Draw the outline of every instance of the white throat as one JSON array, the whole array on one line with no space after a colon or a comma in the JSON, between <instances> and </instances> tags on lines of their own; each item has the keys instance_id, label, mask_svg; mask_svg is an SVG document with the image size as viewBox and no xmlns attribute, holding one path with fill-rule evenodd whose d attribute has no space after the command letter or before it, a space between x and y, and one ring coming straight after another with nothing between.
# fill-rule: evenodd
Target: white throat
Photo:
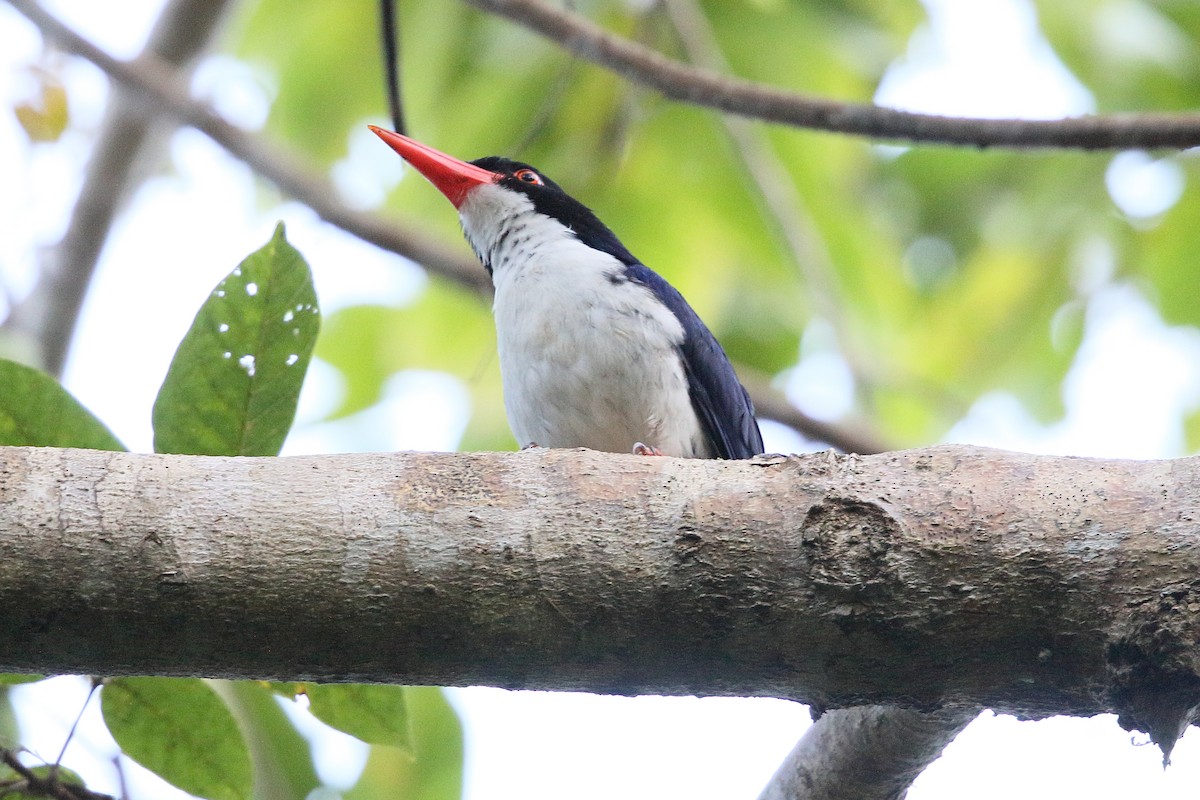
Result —
<instances>
[{"instance_id":1,"label":"white throat","mask_svg":"<svg viewBox=\"0 0 1200 800\"><path fill-rule=\"evenodd\" d=\"M675 456L709 456L692 405L677 348L685 333L677 318L646 286L624 278L625 267L617 258L583 244L563 223L537 212L527 195L498 186L485 185L473 190L459 209L466 239L491 272L496 291L493 308L508 420L520 446L581 447L627 453L638 440Z\"/></svg>"}]
</instances>

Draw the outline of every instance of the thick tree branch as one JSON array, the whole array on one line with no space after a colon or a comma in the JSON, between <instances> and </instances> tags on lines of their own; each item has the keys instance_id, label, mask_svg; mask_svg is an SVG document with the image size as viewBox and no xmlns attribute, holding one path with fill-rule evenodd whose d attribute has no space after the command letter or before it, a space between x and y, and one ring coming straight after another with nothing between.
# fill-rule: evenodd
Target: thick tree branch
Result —
<instances>
[{"instance_id":1,"label":"thick tree branch","mask_svg":"<svg viewBox=\"0 0 1200 800\"><path fill-rule=\"evenodd\" d=\"M829 708L881 703L918 709L988 707L1029 717L1114 712L1169 750L1200 702L1200 459L1136 462L1037 457L958 445L868 457L810 456L735 462L632 457L581 451L457 454L396 454L274 459L186 457L25 448L0 450L0 671L191 674L498 686L627 693L766 695L792 698Z\"/></svg>"},{"instance_id":2,"label":"thick tree branch","mask_svg":"<svg viewBox=\"0 0 1200 800\"><path fill-rule=\"evenodd\" d=\"M464 0L471 5L509 19L536 32L578 56L671 98L731 113L799 127L891 140L987 147L1098 149L1154 148L1183 149L1200 145L1200 114L1119 114L1043 120L957 118L904 111L867 104L841 102L804 95L682 64L634 42L608 32L579 15L547 6L537 0Z\"/></svg>"}]
</instances>

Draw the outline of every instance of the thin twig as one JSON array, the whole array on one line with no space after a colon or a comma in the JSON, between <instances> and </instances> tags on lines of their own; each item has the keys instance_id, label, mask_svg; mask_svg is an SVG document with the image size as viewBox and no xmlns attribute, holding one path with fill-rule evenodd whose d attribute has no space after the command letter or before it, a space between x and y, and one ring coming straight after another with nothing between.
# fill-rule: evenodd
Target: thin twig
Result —
<instances>
[{"instance_id":1,"label":"thin twig","mask_svg":"<svg viewBox=\"0 0 1200 800\"><path fill-rule=\"evenodd\" d=\"M111 762L117 777L121 800L128 800L129 796L128 785L124 765L121 754L119 753L111 758Z\"/></svg>"},{"instance_id":2,"label":"thin twig","mask_svg":"<svg viewBox=\"0 0 1200 800\"><path fill-rule=\"evenodd\" d=\"M400 81L401 76L399 35L396 10L400 0L379 0L380 18L380 28L384 73L384 81L387 88L388 105L394 131L403 135L407 134L405 119L401 97Z\"/></svg>"},{"instance_id":3,"label":"thin twig","mask_svg":"<svg viewBox=\"0 0 1200 800\"><path fill-rule=\"evenodd\" d=\"M0 748L0 760L21 778L24 784L18 794L25 797L32 796L42 796L62 800L116 800L109 795L92 791L81 785L62 781L58 776L57 768L51 769L47 777L40 777L17 758L16 751Z\"/></svg>"},{"instance_id":4,"label":"thin twig","mask_svg":"<svg viewBox=\"0 0 1200 800\"><path fill-rule=\"evenodd\" d=\"M868 104L844 102L810 96L686 65L603 29L583 17L531 0L464 0L471 5L514 21L581 57L674 99L744 116L806 128L870 137L883 140L960 145L977 147L1060 148L1086 150L1142 148L1183 149L1200 145L1200 114L1112 114L1045 120L961 118L910 112Z\"/></svg>"},{"instance_id":5,"label":"thin twig","mask_svg":"<svg viewBox=\"0 0 1200 800\"><path fill-rule=\"evenodd\" d=\"M870 425L864 421L854 425L829 423L812 417L797 408L780 392L771 386L766 377L744 368L738 368L739 378L751 395L758 417L775 421L796 430L806 437L829 445L843 452L864 455L886 452L892 450L880 436L870 431Z\"/></svg>"},{"instance_id":6,"label":"thin twig","mask_svg":"<svg viewBox=\"0 0 1200 800\"><path fill-rule=\"evenodd\" d=\"M87 695L68 733L58 756L55 760L54 765L56 766L60 765L65 755L66 751L74 736L84 713L96 691L101 685L100 681L93 678Z\"/></svg>"}]
</instances>

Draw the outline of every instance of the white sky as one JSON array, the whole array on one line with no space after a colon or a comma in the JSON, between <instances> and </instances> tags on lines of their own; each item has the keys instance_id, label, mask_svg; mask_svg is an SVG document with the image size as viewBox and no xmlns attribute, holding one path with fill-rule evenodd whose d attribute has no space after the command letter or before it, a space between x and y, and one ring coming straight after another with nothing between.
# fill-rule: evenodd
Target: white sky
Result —
<instances>
[{"instance_id":1,"label":"white sky","mask_svg":"<svg viewBox=\"0 0 1200 800\"><path fill-rule=\"evenodd\" d=\"M171 142L171 169L146 184L119 222L104 255L66 375L66 384L134 450L150 450L150 405L177 343L212 286L244 256L267 240L277 218L287 221L289 237L313 264L322 305L327 312L361 300L401 303L421 289L419 271L316 220L312 213L292 202L264 210L249 171L200 134L180 130ZM450 692L468 727L468 800L690 797L699 800L754 797L808 723L804 708L784 701L680 698L613 698L475 689ZM1096 291L1087 309L1087 337L1065 387L1068 418L1049 429L1040 428L1005 394L982 397L949 438L1028 451L1147 458L1181 453L1180 411L1200 401L1200 336L1193 330L1169 329L1133 288L1120 285ZM1172 769L1163 771L1155 748L1133 745L1111 717L1024 722L988 714L971 726L918 781L910 796L916 800L968 797L1194 797L1200 782L1200 742L1194 730L1177 746ZM891 71L878 93L883 103L941 113L1046 117L1091 110L1091 99L1038 36L1027 0L927 0L935 21L914 35L909 54ZM37 252L60 236L103 105L104 79L89 65L66 61L74 118L64 146L30 148L9 114L0 119L0 218L7 220L0 241L0 284L21 289L31 282ZM302 425L288 445L289 452L359 449L453 449L462 430L466 399L453 379L419 373L395 378L383 406L332 426ZM1153 217L1178 199L1184 176L1173 161L1127 153L1114 159L1108 181L1116 206L1132 217ZM46 4L115 55L136 55L161 0L123 0L119 23L107 3L60 0ZM64 679L20 690L22 723L33 748L53 759L84 694L79 679ZM7 107L28 88L21 72L41 52L38 36L10 7L0 4L0 98ZM245 69L221 59L206 66L196 83L234 117L249 125L261 119L265 95ZM356 143L336 174L339 186L360 200L380 198L397 175L392 154ZM799 391L798 401L817 413L831 414L848 403L854 387L835 358L817 355L801 364L798 375L832 377L823 396ZM303 398L301 420L316 420L339 392L335 374L317 364ZM87 754L111 747L102 725L92 718L68 753L67 764L103 771ZM322 745L329 781L343 780L361 748L328 734ZM1104 34L1139 47L1129 30L1156 31L1154 19L1123 20L1120 10L1107 13ZM1101 248L1089 258L1078 279L1102 285L1110 273ZM793 450L796 440L769 425L768 449ZM165 796L161 786L134 783L147 786L142 796Z\"/></svg>"}]
</instances>

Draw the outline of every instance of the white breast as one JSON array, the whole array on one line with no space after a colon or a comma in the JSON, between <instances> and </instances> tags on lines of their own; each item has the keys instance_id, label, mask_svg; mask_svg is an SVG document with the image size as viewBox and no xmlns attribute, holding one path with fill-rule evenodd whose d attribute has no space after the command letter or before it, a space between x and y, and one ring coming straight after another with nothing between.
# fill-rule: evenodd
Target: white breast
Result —
<instances>
[{"instance_id":1,"label":"white breast","mask_svg":"<svg viewBox=\"0 0 1200 800\"><path fill-rule=\"evenodd\" d=\"M494 312L507 415L517 443L556 447L581 447L614 452L629 452L636 441L655 446L667 455L710 457L692 405L676 347L685 334L677 318L641 284L616 279L625 269L617 259L586 246L558 222L535 212L525 196L495 187L479 187L460 209L466 237L492 268L496 291Z\"/></svg>"}]
</instances>

